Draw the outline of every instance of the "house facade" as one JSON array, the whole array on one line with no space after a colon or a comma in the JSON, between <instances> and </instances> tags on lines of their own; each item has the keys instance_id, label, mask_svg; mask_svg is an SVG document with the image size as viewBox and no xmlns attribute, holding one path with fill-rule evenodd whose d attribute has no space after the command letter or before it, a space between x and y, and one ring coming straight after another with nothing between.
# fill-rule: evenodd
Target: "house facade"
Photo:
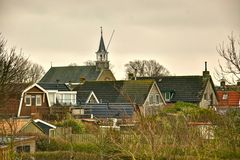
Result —
<instances>
[{"instance_id":1,"label":"house facade","mask_svg":"<svg viewBox=\"0 0 240 160\"><path fill-rule=\"evenodd\" d=\"M226 85L226 83L225 79L222 79L220 83L220 86L216 87L218 100L219 102L217 108L217 109L220 113L224 113L230 109L240 109L240 83L238 80L237 84L233 85Z\"/></svg>"},{"instance_id":2,"label":"house facade","mask_svg":"<svg viewBox=\"0 0 240 160\"><path fill-rule=\"evenodd\" d=\"M67 106L72 106L76 105L76 93L75 91L71 91L65 84L51 83L39 83L31 86L24 90L22 94L19 106L18 113L18 117L25 116L29 116L35 118L39 118L44 119L48 117L51 112L51 108L54 106L60 106L58 107Z\"/></svg>"},{"instance_id":3,"label":"house facade","mask_svg":"<svg viewBox=\"0 0 240 160\"><path fill-rule=\"evenodd\" d=\"M197 104L199 106L204 108L215 107L217 106L218 102L217 95L215 89L214 84L210 75L206 68L202 76L173 76L151 77L139 77L136 79L154 79L161 90L161 92L167 104L173 104L179 101Z\"/></svg>"},{"instance_id":4,"label":"house facade","mask_svg":"<svg viewBox=\"0 0 240 160\"><path fill-rule=\"evenodd\" d=\"M41 117L44 115L45 115L49 114L49 110L50 102L49 100L47 91L37 84L35 84L25 89L22 94L18 110L18 117L23 116L37 117Z\"/></svg>"},{"instance_id":5,"label":"house facade","mask_svg":"<svg viewBox=\"0 0 240 160\"><path fill-rule=\"evenodd\" d=\"M81 84L74 88L75 89L73 90L78 92L78 94L85 91L93 91L95 95L98 100L99 104L110 104L112 105L117 104L120 106L122 106L118 104L127 105L131 105L135 112L136 113L140 113L145 116L155 114L164 104L165 106L165 102L159 89L157 85L154 80L130 80L128 81L86 81L85 83Z\"/></svg>"}]
</instances>

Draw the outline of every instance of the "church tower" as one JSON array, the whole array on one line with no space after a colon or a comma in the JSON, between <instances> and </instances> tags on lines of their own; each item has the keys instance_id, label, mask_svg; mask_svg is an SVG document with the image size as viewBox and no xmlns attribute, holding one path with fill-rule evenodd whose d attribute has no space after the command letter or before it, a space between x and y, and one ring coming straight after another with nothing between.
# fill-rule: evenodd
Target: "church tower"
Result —
<instances>
[{"instance_id":1,"label":"church tower","mask_svg":"<svg viewBox=\"0 0 240 160\"><path fill-rule=\"evenodd\" d=\"M98 51L96 53L96 70L102 70L109 69L108 53L105 47L104 41L103 38L102 26L101 28L101 35L99 47Z\"/></svg>"}]
</instances>

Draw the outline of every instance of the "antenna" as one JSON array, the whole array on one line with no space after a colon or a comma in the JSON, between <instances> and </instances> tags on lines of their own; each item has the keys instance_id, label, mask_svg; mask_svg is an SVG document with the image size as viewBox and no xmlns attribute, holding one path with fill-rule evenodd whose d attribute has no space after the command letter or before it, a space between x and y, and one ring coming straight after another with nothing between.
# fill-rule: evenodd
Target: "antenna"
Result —
<instances>
[{"instance_id":1,"label":"antenna","mask_svg":"<svg viewBox=\"0 0 240 160\"><path fill-rule=\"evenodd\" d=\"M109 42L107 46L107 49L105 50L108 50L110 44L115 31L114 29L113 31L110 38Z\"/></svg>"}]
</instances>

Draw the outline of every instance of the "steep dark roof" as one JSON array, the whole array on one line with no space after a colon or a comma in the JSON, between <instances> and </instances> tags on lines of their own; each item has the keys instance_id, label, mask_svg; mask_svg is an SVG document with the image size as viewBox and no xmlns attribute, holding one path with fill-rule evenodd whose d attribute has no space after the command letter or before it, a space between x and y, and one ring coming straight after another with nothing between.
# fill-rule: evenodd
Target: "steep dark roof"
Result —
<instances>
[{"instance_id":1,"label":"steep dark roof","mask_svg":"<svg viewBox=\"0 0 240 160\"><path fill-rule=\"evenodd\" d=\"M98 77L101 71L97 71L96 68L96 66L67 66L65 67L51 67L49 70L40 81L40 83L45 82L51 82L56 83L57 79L59 82L60 83L69 83L70 80L73 83L79 83L81 77L85 78L87 80L96 80Z\"/></svg>"},{"instance_id":2,"label":"steep dark roof","mask_svg":"<svg viewBox=\"0 0 240 160\"><path fill-rule=\"evenodd\" d=\"M78 103L82 104L85 104L92 91L81 91L81 90L77 92L77 103L80 104Z\"/></svg>"},{"instance_id":3,"label":"steep dark roof","mask_svg":"<svg viewBox=\"0 0 240 160\"><path fill-rule=\"evenodd\" d=\"M102 118L125 118L132 117L134 112L134 108L133 108L132 104L118 103L101 103L99 104L87 104L82 106L83 109L84 107L84 113L85 115L89 115L93 114L95 116L93 117Z\"/></svg>"},{"instance_id":4,"label":"steep dark roof","mask_svg":"<svg viewBox=\"0 0 240 160\"><path fill-rule=\"evenodd\" d=\"M172 96L171 102L175 102L180 101L196 103L200 102L202 98L204 90L205 90L207 83L210 78L209 77L199 76L166 76L162 77L140 77L137 79L155 79L157 83L157 84L160 89L162 93L169 92L173 93L173 98Z\"/></svg>"},{"instance_id":5,"label":"steep dark roof","mask_svg":"<svg viewBox=\"0 0 240 160\"><path fill-rule=\"evenodd\" d=\"M65 84L53 83L39 83L37 84L46 90L51 90L66 91L70 91L70 90Z\"/></svg>"},{"instance_id":6,"label":"steep dark roof","mask_svg":"<svg viewBox=\"0 0 240 160\"><path fill-rule=\"evenodd\" d=\"M44 133L48 135L49 134L49 130L53 128L51 127L46 125L40 122L32 122L34 123L40 128L42 129Z\"/></svg>"},{"instance_id":7,"label":"steep dark roof","mask_svg":"<svg viewBox=\"0 0 240 160\"><path fill-rule=\"evenodd\" d=\"M97 52L98 53L102 52L107 53L107 51L106 51L104 42L102 34L102 29L101 32L101 36L100 41L99 48Z\"/></svg>"},{"instance_id":8,"label":"steep dark roof","mask_svg":"<svg viewBox=\"0 0 240 160\"><path fill-rule=\"evenodd\" d=\"M85 83L74 88L75 91L87 91L92 90L95 94L99 101L105 103L130 103L143 104L145 101L152 86L154 82L154 80L139 80L133 81L135 80L131 80L129 81L86 81Z\"/></svg>"},{"instance_id":9,"label":"steep dark roof","mask_svg":"<svg viewBox=\"0 0 240 160\"><path fill-rule=\"evenodd\" d=\"M48 123L38 119L34 120L33 119L33 123L35 123L44 133L48 135L49 134L49 130L51 129L55 129L56 127Z\"/></svg>"}]
</instances>

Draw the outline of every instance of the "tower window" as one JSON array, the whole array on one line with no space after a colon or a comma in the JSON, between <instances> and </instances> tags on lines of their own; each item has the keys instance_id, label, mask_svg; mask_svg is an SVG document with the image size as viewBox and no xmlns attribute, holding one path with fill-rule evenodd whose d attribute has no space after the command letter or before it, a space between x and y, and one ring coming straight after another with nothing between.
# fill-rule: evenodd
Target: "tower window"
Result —
<instances>
[{"instance_id":1,"label":"tower window","mask_svg":"<svg viewBox=\"0 0 240 160\"><path fill-rule=\"evenodd\" d=\"M100 55L100 59L102 62L102 55Z\"/></svg>"}]
</instances>

